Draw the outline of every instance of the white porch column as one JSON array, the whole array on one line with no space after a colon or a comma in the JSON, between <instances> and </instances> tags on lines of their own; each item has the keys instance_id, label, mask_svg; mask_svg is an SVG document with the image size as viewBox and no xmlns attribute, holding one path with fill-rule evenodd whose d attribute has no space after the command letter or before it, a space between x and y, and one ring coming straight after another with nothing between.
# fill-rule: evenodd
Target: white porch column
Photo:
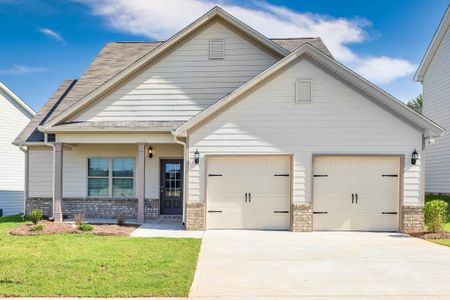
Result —
<instances>
[{"instance_id":1,"label":"white porch column","mask_svg":"<svg viewBox=\"0 0 450 300\"><path fill-rule=\"evenodd\" d=\"M145 143L138 143L138 153L136 171L136 193L138 201L138 205L137 222L144 223L145 220L144 213L145 187Z\"/></svg>"},{"instance_id":2,"label":"white porch column","mask_svg":"<svg viewBox=\"0 0 450 300\"><path fill-rule=\"evenodd\" d=\"M53 179L54 181L54 193L53 214L55 222L63 222L62 208L63 188L63 143L55 143L54 146L54 175Z\"/></svg>"}]
</instances>

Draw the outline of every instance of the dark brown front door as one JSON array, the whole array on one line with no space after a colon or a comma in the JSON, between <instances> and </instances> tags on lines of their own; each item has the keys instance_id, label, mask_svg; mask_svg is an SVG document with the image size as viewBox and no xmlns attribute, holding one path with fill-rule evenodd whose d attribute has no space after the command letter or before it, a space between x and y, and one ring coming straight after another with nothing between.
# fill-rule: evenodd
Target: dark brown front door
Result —
<instances>
[{"instance_id":1,"label":"dark brown front door","mask_svg":"<svg viewBox=\"0 0 450 300\"><path fill-rule=\"evenodd\" d=\"M177 159L161 159L160 184L160 213L170 215L181 215L183 206L183 160Z\"/></svg>"}]
</instances>

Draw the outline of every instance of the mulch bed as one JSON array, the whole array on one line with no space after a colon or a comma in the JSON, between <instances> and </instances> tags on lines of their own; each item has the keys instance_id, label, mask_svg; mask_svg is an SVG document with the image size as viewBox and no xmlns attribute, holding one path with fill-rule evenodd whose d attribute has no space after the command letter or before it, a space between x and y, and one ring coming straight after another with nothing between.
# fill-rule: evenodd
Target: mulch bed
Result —
<instances>
[{"instance_id":1,"label":"mulch bed","mask_svg":"<svg viewBox=\"0 0 450 300\"><path fill-rule=\"evenodd\" d=\"M90 224L95 228L91 231L84 232L80 230L73 224L63 223L59 223L47 221L41 221L37 224L44 226L44 229L40 231L31 231L31 227L35 226L32 224L25 224L15 228L10 231L10 235L22 236L26 236L45 235L63 233L71 233L78 234L85 233L97 235L102 236L126 236L133 232L140 225L128 224L123 225L107 224Z\"/></svg>"},{"instance_id":2,"label":"mulch bed","mask_svg":"<svg viewBox=\"0 0 450 300\"><path fill-rule=\"evenodd\" d=\"M416 233L410 233L411 236L424 239L450 239L450 232L431 233L429 232L420 232Z\"/></svg>"}]
</instances>

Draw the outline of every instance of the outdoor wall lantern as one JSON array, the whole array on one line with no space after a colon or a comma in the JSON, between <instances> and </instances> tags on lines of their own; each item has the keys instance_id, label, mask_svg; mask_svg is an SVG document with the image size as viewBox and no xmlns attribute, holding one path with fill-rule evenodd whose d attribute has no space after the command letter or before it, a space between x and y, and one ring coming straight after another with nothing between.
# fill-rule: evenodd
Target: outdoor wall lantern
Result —
<instances>
[{"instance_id":1,"label":"outdoor wall lantern","mask_svg":"<svg viewBox=\"0 0 450 300\"><path fill-rule=\"evenodd\" d=\"M415 148L412 154L411 161L412 166L413 165L415 165L417 160L419 159L419 156Z\"/></svg>"},{"instance_id":2,"label":"outdoor wall lantern","mask_svg":"<svg viewBox=\"0 0 450 300\"><path fill-rule=\"evenodd\" d=\"M153 157L153 151L152 147L149 147L148 150L148 157L151 158Z\"/></svg>"},{"instance_id":3,"label":"outdoor wall lantern","mask_svg":"<svg viewBox=\"0 0 450 300\"><path fill-rule=\"evenodd\" d=\"M198 164L200 159L200 154L198 150L199 149L197 149L194 154L194 160L195 164Z\"/></svg>"}]
</instances>

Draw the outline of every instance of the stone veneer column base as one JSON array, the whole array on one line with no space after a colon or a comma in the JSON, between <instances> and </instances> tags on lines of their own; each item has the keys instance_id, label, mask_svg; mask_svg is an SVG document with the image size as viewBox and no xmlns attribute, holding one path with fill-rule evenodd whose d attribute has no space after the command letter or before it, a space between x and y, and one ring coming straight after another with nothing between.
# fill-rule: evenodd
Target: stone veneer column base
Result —
<instances>
[{"instance_id":1,"label":"stone veneer column base","mask_svg":"<svg viewBox=\"0 0 450 300\"><path fill-rule=\"evenodd\" d=\"M103 198L63 198L62 205L62 213L65 218L73 218L75 214L84 213L86 218L96 218L115 219L120 213L127 219L137 220L138 203L137 199L125 199ZM49 198L29 197L26 201L26 214L30 214L33 209L41 209L46 217L51 217L53 214L53 199ZM145 220L159 219L159 199L145 199L144 204L144 208Z\"/></svg>"},{"instance_id":2,"label":"stone veneer column base","mask_svg":"<svg viewBox=\"0 0 450 300\"><path fill-rule=\"evenodd\" d=\"M290 230L294 232L309 232L313 230L312 225L313 216L312 207L312 203L292 203L291 206L291 223Z\"/></svg>"},{"instance_id":3,"label":"stone veneer column base","mask_svg":"<svg viewBox=\"0 0 450 300\"><path fill-rule=\"evenodd\" d=\"M412 205L403 205L402 208L402 232L409 233L418 232L422 232L424 229L423 210L422 212L423 207L422 206Z\"/></svg>"},{"instance_id":4,"label":"stone veneer column base","mask_svg":"<svg viewBox=\"0 0 450 300\"><path fill-rule=\"evenodd\" d=\"M185 222L186 230L205 230L206 221L205 216L205 204L203 203L186 203L186 215Z\"/></svg>"}]
</instances>

